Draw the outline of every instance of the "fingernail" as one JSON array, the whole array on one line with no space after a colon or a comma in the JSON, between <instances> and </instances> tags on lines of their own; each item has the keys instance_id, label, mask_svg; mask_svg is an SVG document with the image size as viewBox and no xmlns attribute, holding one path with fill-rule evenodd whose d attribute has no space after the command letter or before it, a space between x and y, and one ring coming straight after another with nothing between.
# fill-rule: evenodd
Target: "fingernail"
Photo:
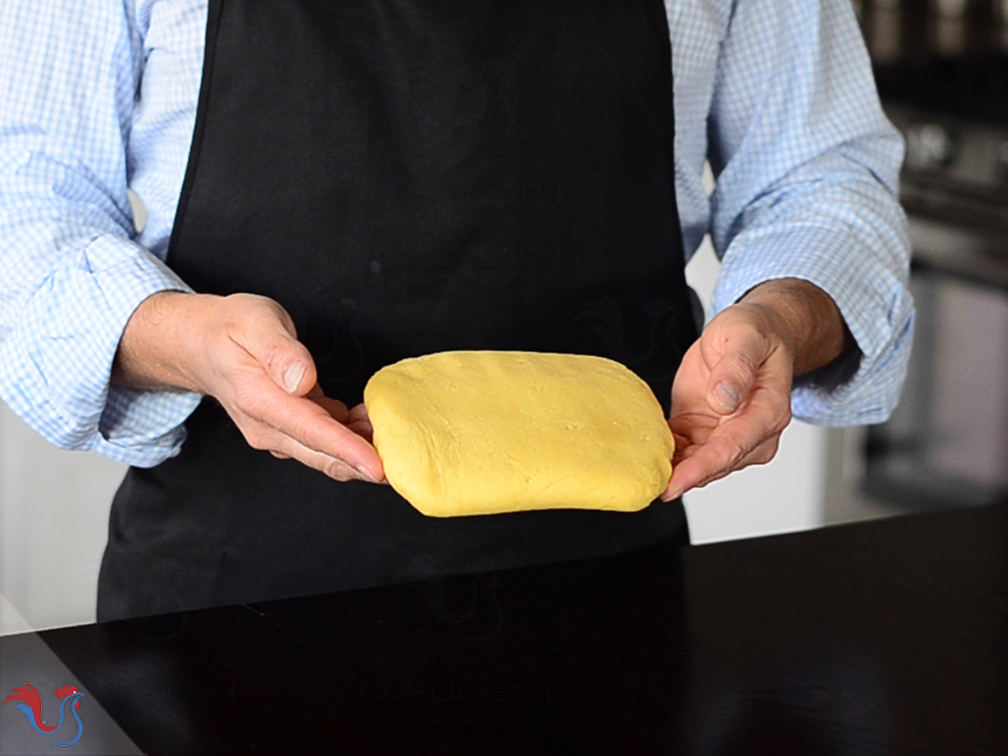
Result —
<instances>
[{"instance_id":1,"label":"fingernail","mask_svg":"<svg viewBox=\"0 0 1008 756\"><path fill-rule=\"evenodd\" d=\"M292 393L296 391L299 384L306 371L306 367L304 363L299 361L290 365L286 371L284 377L284 385L288 393Z\"/></svg>"},{"instance_id":2,"label":"fingernail","mask_svg":"<svg viewBox=\"0 0 1008 756\"><path fill-rule=\"evenodd\" d=\"M356 469L367 481L374 483L378 482L369 470L363 466L357 466Z\"/></svg>"},{"instance_id":3,"label":"fingernail","mask_svg":"<svg viewBox=\"0 0 1008 756\"><path fill-rule=\"evenodd\" d=\"M714 393L715 399L726 409L730 411L735 411L739 405L741 399L738 391L729 383L722 381L715 386Z\"/></svg>"}]
</instances>

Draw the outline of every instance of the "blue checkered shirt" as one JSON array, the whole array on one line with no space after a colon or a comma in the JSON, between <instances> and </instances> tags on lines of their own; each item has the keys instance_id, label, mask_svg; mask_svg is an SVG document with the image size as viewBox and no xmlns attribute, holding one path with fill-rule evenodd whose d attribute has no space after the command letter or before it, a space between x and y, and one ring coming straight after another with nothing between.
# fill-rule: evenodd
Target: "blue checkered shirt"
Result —
<instances>
[{"instance_id":1,"label":"blue checkered shirt","mask_svg":"<svg viewBox=\"0 0 1008 756\"><path fill-rule=\"evenodd\" d=\"M185 392L131 390L110 385L111 366L122 331L134 308L156 291L188 288L164 263L193 133L204 48L206 0L3 0L0 4L0 397L33 428L59 447L94 450L110 459L150 467L177 453L185 437L184 422L200 398ZM687 259L709 232L723 264L712 307L719 311L761 281L794 276L813 282L834 297L863 355L856 375L832 391L807 386L794 391L795 416L830 426L881 422L894 407L906 369L914 310L906 288L909 250L904 216L896 201L902 142L880 110L864 45L849 0L666 0L673 49L676 187ZM138 233L126 188L139 194L149 211L148 224ZM700 177L708 159L718 182L709 197Z\"/></svg>"}]
</instances>

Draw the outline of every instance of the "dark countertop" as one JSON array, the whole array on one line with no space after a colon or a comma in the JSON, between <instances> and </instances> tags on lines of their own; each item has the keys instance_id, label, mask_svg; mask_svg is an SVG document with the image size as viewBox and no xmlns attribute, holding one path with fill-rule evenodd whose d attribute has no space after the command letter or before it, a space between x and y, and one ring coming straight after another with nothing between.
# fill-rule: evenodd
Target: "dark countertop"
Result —
<instances>
[{"instance_id":1,"label":"dark countertop","mask_svg":"<svg viewBox=\"0 0 1008 756\"><path fill-rule=\"evenodd\" d=\"M306 753L371 754L718 754L1008 754L1008 506L904 517L796 534L681 549L661 548L624 556L341 594L304 598L42 632L44 642L143 751L153 754Z\"/></svg>"}]
</instances>

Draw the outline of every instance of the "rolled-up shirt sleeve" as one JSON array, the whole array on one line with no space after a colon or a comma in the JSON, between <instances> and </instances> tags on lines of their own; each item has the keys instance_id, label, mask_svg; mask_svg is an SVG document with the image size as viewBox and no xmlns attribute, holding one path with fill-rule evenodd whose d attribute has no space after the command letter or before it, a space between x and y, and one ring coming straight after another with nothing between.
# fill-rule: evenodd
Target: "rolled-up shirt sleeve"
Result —
<instances>
[{"instance_id":1,"label":"rolled-up shirt sleeve","mask_svg":"<svg viewBox=\"0 0 1008 756\"><path fill-rule=\"evenodd\" d=\"M136 391L110 385L112 363L125 325L139 304L158 291L188 288L160 259L132 241L136 234L129 201L126 150L143 53L129 2L76 3L69 0L5 0L0 6L0 351L0 397L18 415L53 444L69 449L93 450L113 460L150 467L177 453L185 436L183 423L201 398L188 392Z\"/></svg>"},{"instance_id":2,"label":"rolled-up shirt sleeve","mask_svg":"<svg viewBox=\"0 0 1008 756\"><path fill-rule=\"evenodd\" d=\"M895 407L906 371L915 315L908 288L909 244L905 216L898 203L898 176L903 154L903 140L881 112L868 58L849 0L778 0L741 0L736 4L720 57L710 119L709 147L717 184L712 199L712 237L723 266L711 307L716 311L725 308L763 281L788 277L804 279L826 291L836 301L860 351L812 381L797 381L792 400L795 417L823 425L849 425L882 422Z\"/></svg>"}]
</instances>

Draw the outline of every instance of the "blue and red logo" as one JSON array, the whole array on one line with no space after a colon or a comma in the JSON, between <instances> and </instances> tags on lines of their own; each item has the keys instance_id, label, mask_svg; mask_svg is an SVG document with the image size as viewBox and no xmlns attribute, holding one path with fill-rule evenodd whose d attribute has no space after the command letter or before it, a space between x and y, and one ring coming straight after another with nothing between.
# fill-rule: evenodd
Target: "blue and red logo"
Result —
<instances>
[{"instance_id":1,"label":"blue and red logo","mask_svg":"<svg viewBox=\"0 0 1008 756\"><path fill-rule=\"evenodd\" d=\"M21 710L30 724L37 732L46 735L56 732L63 725L67 704L71 703L70 711L77 723L77 733L73 739L61 742L53 740L48 741L51 745L64 746L70 746L76 743L81 739L83 732L83 724L76 710L80 707L82 695L74 686L67 685L54 689L55 696L61 700L59 711L60 715L59 722L56 726L48 726L43 723L42 716L42 703L40 693L31 685L25 682L22 686L14 688L0 706L12 701L21 701L13 706Z\"/></svg>"}]
</instances>

